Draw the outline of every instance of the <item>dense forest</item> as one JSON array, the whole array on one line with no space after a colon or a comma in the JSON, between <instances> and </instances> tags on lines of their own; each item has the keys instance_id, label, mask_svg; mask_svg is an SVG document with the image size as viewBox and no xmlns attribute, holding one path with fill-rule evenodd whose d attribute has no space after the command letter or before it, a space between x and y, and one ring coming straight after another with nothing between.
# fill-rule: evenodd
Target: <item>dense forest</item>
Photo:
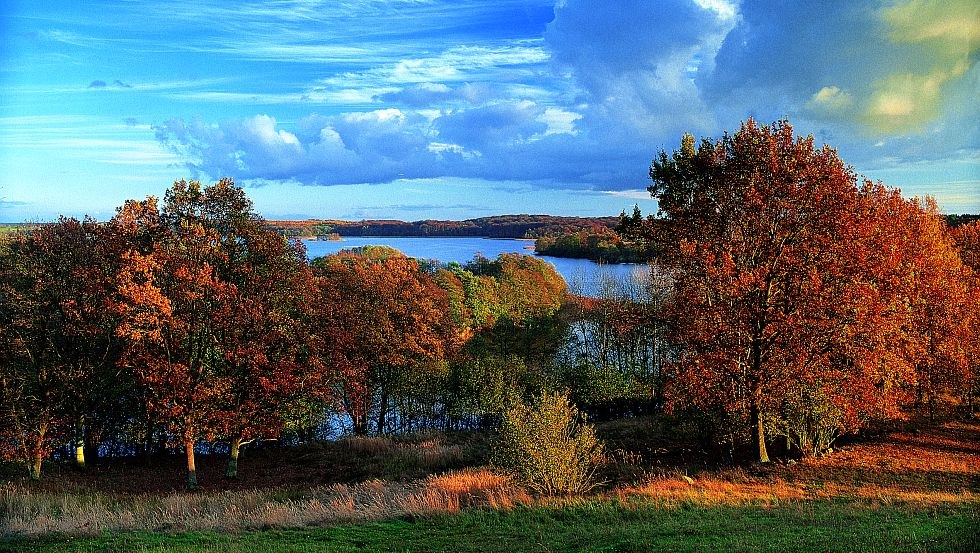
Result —
<instances>
[{"instance_id":1,"label":"dense forest","mask_svg":"<svg viewBox=\"0 0 980 553\"><path fill-rule=\"evenodd\" d=\"M371 220L353 221L331 220L281 221L266 221L269 227L287 236L319 237L335 234L342 236L430 237L479 237L521 239L563 234L596 227L611 228L616 225L617 219L613 217L567 217L547 215L502 215L457 221L439 220L426 220L411 222L395 220Z\"/></svg>"},{"instance_id":2,"label":"dense forest","mask_svg":"<svg viewBox=\"0 0 980 553\"><path fill-rule=\"evenodd\" d=\"M769 462L769 447L777 436L802 455L818 455L840 438L876 421L902 419L912 407L934 412L948 406L973 411L980 386L980 222L949 228L933 201L903 198L898 190L858 178L830 147L815 148L812 137L797 137L787 122L760 126L751 121L715 142L685 136L678 151L660 154L649 170L661 217L610 218L630 240L656 253L648 280L607 286L601 298L572 297L554 267L535 257L516 255L445 265L421 262L386 247L366 247L308 261L303 246L262 221L244 191L227 178L213 185L177 180L162 199L128 200L109 222L69 219L2 236L0 254L0 456L22 462L31 478L40 479L45 459L87 464L100 459L176 454L186 456L187 488L197 487L195 453L207 450L228 454L227 477L236 477L241 449L271 442L284 446L334 436L338 428L357 434L399 435L424 430L480 429L519 433L508 413L570 401L594 420L657 413L694 428L721 455L749 446L755 461ZM465 233L471 222L480 235L523 235L570 223L564 219L520 216L470 221L427 233ZM398 234L379 223L363 231ZM438 224L391 223L393 230Z\"/></svg>"}]
</instances>

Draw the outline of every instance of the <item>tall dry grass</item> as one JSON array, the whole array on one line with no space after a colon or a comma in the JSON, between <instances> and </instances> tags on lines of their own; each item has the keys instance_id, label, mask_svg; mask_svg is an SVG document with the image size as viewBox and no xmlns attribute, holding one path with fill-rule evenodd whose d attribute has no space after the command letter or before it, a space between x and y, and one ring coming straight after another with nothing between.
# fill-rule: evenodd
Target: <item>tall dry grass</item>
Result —
<instances>
[{"instance_id":1,"label":"tall dry grass","mask_svg":"<svg viewBox=\"0 0 980 553\"><path fill-rule=\"evenodd\" d=\"M10 484L0 487L0 534L29 536L46 534L95 535L107 531L151 530L162 531L212 530L230 532L267 528L297 528L355 521L383 520L411 514L453 513L465 507L482 506L504 508L531 503L531 498L507 478L483 469L468 469L406 483L373 480L355 484L340 484L312 489L296 498L283 498L276 491L231 491L219 493L176 493L165 495L148 494L122 497L98 493L68 494L37 493L28 488Z\"/></svg>"},{"instance_id":2,"label":"tall dry grass","mask_svg":"<svg viewBox=\"0 0 980 553\"><path fill-rule=\"evenodd\" d=\"M403 470L408 467L413 467L425 472L442 470L462 466L472 455L465 444L446 444L444 436L434 435L430 437L420 437L416 436L409 440L378 436L349 436L337 442L338 446L354 458L371 462L380 462Z\"/></svg>"}]
</instances>

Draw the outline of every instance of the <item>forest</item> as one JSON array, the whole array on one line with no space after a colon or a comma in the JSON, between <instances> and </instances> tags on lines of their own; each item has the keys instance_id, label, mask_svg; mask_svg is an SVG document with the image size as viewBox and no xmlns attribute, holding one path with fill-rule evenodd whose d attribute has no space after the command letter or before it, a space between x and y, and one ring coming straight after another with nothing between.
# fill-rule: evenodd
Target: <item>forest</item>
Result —
<instances>
[{"instance_id":1,"label":"forest","mask_svg":"<svg viewBox=\"0 0 980 553\"><path fill-rule=\"evenodd\" d=\"M668 427L687 428L712 463L763 464L782 459L815 459L864 429L913 417L974 417L980 380L980 221L949 227L932 199L904 198L899 190L862 179L829 148L797 135L786 121L761 126L750 120L736 132L715 140L684 137L677 151L660 153L650 168L650 192L660 203L659 217L623 216L608 240L639 244L652 255L650 276L642 282L611 283L599 299L573 295L551 265L535 257L508 254L459 265L418 261L388 247L366 247L308 261L303 246L265 223L243 190L227 178L210 185L179 179L162 197L126 201L109 221L69 219L0 235L0 457L16 462L29 480L43 480L46 466L87 465L181 456L189 491L199 487L197 455L223 455L229 480L250 468L239 459L245 449L292 448L345 435L388 437L472 432L493 441L489 463L544 495L577 494L596 488L603 463L623 462L595 436L592 423L656 416Z\"/></svg>"},{"instance_id":2,"label":"forest","mask_svg":"<svg viewBox=\"0 0 980 553\"><path fill-rule=\"evenodd\" d=\"M287 236L323 236L334 233L340 236L455 237L481 237L519 239L553 236L598 227L611 228L618 223L615 217L573 217L546 215L525 215L492 216L459 221L427 220L408 222L397 220L369 220L353 221L337 220L267 221L267 226Z\"/></svg>"}]
</instances>

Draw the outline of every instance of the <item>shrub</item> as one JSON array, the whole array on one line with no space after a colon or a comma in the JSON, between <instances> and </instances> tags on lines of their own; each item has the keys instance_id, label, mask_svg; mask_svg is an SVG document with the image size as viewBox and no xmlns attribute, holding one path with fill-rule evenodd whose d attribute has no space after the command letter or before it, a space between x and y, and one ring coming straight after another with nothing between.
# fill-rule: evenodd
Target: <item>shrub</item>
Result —
<instances>
[{"instance_id":1,"label":"shrub","mask_svg":"<svg viewBox=\"0 0 980 553\"><path fill-rule=\"evenodd\" d=\"M844 413L831 399L825 391L817 385L800 383L792 387L784 404L782 425L784 434L808 457L817 456L829 449L844 427Z\"/></svg>"},{"instance_id":2,"label":"shrub","mask_svg":"<svg viewBox=\"0 0 980 553\"><path fill-rule=\"evenodd\" d=\"M603 454L603 445L596 437L594 429L564 393L552 393L544 392L533 405L518 403L504 411L494 455L496 465L514 474L516 478L537 492L549 495L583 493L596 486L594 479L596 468Z\"/></svg>"}]
</instances>

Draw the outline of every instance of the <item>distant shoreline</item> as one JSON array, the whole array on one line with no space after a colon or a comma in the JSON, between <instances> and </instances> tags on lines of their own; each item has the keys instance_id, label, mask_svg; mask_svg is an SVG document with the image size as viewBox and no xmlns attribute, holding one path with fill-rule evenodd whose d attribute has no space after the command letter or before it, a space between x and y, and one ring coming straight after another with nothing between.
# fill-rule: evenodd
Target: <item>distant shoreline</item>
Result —
<instances>
[{"instance_id":1,"label":"distant shoreline","mask_svg":"<svg viewBox=\"0 0 980 553\"><path fill-rule=\"evenodd\" d=\"M387 239L417 238L428 239L475 239L498 240L507 240L533 242L537 240L534 238L513 238L485 236L444 236L422 235L345 235L341 234L341 239L354 238L361 238L368 239L372 238ZM332 241L327 239L323 239L315 237L294 237L303 240Z\"/></svg>"}]
</instances>

